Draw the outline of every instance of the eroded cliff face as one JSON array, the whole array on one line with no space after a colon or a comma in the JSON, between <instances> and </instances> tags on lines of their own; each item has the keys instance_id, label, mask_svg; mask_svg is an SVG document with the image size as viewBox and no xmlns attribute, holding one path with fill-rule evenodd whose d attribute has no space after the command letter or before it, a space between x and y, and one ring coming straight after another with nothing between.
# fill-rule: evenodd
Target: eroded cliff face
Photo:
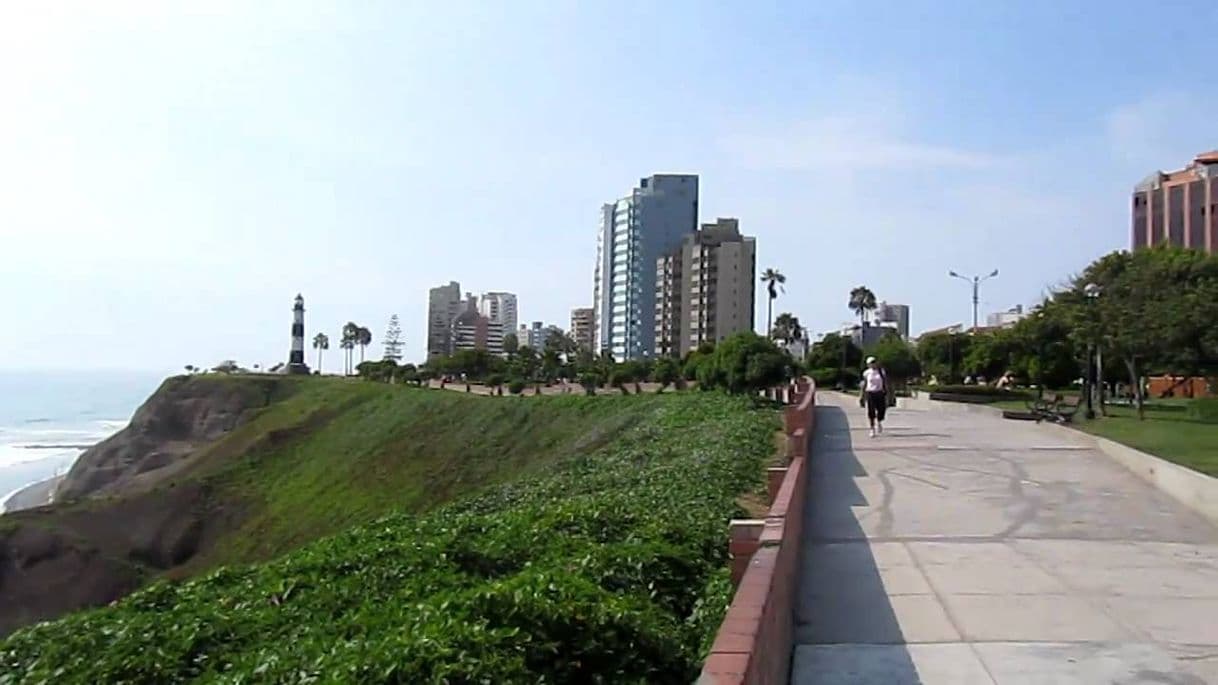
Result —
<instances>
[{"instance_id":1,"label":"eroded cliff face","mask_svg":"<svg viewBox=\"0 0 1218 685\"><path fill-rule=\"evenodd\" d=\"M136 488L153 485L175 472L200 448L217 440L249 419L257 409L267 406L275 396L278 379L251 377L232 378L183 376L168 379L137 411L128 426L110 438L84 452L56 490L55 501L66 501L92 496L121 494Z\"/></svg>"},{"instance_id":2,"label":"eroded cliff face","mask_svg":"<svg viewBox=\"0 0 1218 685\"><path fill-rule=\"evenodd\" d=\"M207 376L170 378L140 407L127 428L83 453L56 491L55 504L4 515L0 520L0 637L20 627L82 608L103 605L127 594L151 577L183 566L216 539L239 526L244 511L239 501L214 497L205 479L177 477L204 455L206 448L236 429L285 392L281 378L248 376L230 378Z\"/></svg>"}]
</instances>

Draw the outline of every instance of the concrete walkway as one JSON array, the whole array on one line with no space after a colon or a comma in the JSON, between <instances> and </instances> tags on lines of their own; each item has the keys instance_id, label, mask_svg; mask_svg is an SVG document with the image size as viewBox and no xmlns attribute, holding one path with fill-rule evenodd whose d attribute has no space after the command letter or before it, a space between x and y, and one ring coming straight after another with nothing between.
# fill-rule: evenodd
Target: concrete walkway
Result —
<instances>
[{"instance_id":1,"label":"concrete walkway","mask_svg":"<svg viewBox=\"0 0 1218 685\"><path fill-rule=\"evenodd\" d=\"M865 416L853 398L827 393L819 395L805 524L801 585L797 602L792 681L799 684L1008 683L1218 684L1218 529L1088 446L1085 436L971 412L892 410L883 436L870 439Z\"/></svg>"}]
</instances>

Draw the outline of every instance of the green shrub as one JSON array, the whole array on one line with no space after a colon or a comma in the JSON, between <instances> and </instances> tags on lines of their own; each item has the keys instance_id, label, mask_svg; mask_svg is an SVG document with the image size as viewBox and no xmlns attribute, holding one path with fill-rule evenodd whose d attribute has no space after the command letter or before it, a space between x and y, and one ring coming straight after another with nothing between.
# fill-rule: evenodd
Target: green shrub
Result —
<instances>
[{"instance_id":1,"label":"green shrub","mask_svg":"<svg viewBox=\"0 0 1218 685\"><path fill-rule=\"evenodd\" d=\"M1200 398L1190 401L1187 406L1187 414L1189 419L1205 423L1218 423L1218 397L1213 398Z\"/></svg>"},{"instance_id":2,"label":"green shrub","mask_svg":"<svg viewBox=\"0 0 1218 685\"><path fill-rule=\"evenodd\" d=\"M509 392L513 395L518 395L522 394L527 385L523 379L515 378L509 382L508 386Z\"/></svg>"},{"instance_id":3,"label":"green shrub","mask_svg":"<svg viewBox=\"0 0 1218 685\"><path fill-rule=\"evenodd\" d=\"M749 409L749 399L701 393L657 397L655 410L612 443L569 458L544 475L510 482L420 516L401 513L318 541L270 563L223 569L186 582L159 582L115 604L21 630L0 643L0 684L138 682L307 683L692 682L730 598L724 535L741 491L761 487L762 461L771 449L777 414ZM585 410L602 399L546 398L556 408Z\"/></svg>"},{"instance_id":4,"label":"green shrub","mask_svg":"<svg viewBox=\"0 0 1218 685\"><path fill-rule=\"evenodd\" d=\"M1030 397L1026 391L1018 390L1008 390L986 385L943 385L941 386L926 386L924 389L930 392L947 394L994 397L1001 399L1024 399Z\"/></svg>"}]
</instances>

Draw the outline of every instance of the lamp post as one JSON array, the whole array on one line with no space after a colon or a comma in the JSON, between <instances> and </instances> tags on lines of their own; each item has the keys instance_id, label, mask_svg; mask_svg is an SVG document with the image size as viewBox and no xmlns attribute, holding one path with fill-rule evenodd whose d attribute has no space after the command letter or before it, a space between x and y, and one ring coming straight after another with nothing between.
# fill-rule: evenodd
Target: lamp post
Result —
<instances>
[{"instance_id":1,"label":"lamp post","mask_svg":"<svg viewBox=\"0 0 1218 685\"><path fill-rule=\"evenodd\" d=\"M1087 375L1088 386L1087 391L1087 408L1086 415L1089 420L1095 418L1093 397L1097 397L1101 412L1104 412L1102 369L1102 353L1100 348L1098 331L1094 331L1088 344ZM1101 287L1094 283L1088 283L1084 288L1084 293L1088 301L1088 312L1093 325L1097 324L1095 309L1097 301L1102 291Z\"/></svg>"},{"instance_id":2,"label":"lamp post","mask_svg":"<svg viewBox=\"0 0 1218 685\"><path fill-rule=\"evenodd\" d=\"M973 323L973 328L975 331L978 326L979 286L984 281L997 276L999 272L996 269L984 277L978 276L967 277L959 274L954 271L949 271L949 276L963 280L972 284Z\"/></svg>"}]
</instances>

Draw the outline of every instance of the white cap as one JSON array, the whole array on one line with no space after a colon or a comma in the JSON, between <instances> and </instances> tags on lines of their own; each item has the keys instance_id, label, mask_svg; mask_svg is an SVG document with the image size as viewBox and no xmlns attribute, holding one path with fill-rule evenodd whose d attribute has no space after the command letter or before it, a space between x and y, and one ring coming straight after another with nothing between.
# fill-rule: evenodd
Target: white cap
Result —
<instances>
[{"instance_id":1,"label":"white cap","mask_svg":"<svg viewBox=\"0 0 1218 685\"><path fill-rule=\"evenodd\" d=\"M876 362L876 357L872 356L868 356L870 357L867 357L866 362L868 364L872 364Z\"/></svg>"}]
</instances>

